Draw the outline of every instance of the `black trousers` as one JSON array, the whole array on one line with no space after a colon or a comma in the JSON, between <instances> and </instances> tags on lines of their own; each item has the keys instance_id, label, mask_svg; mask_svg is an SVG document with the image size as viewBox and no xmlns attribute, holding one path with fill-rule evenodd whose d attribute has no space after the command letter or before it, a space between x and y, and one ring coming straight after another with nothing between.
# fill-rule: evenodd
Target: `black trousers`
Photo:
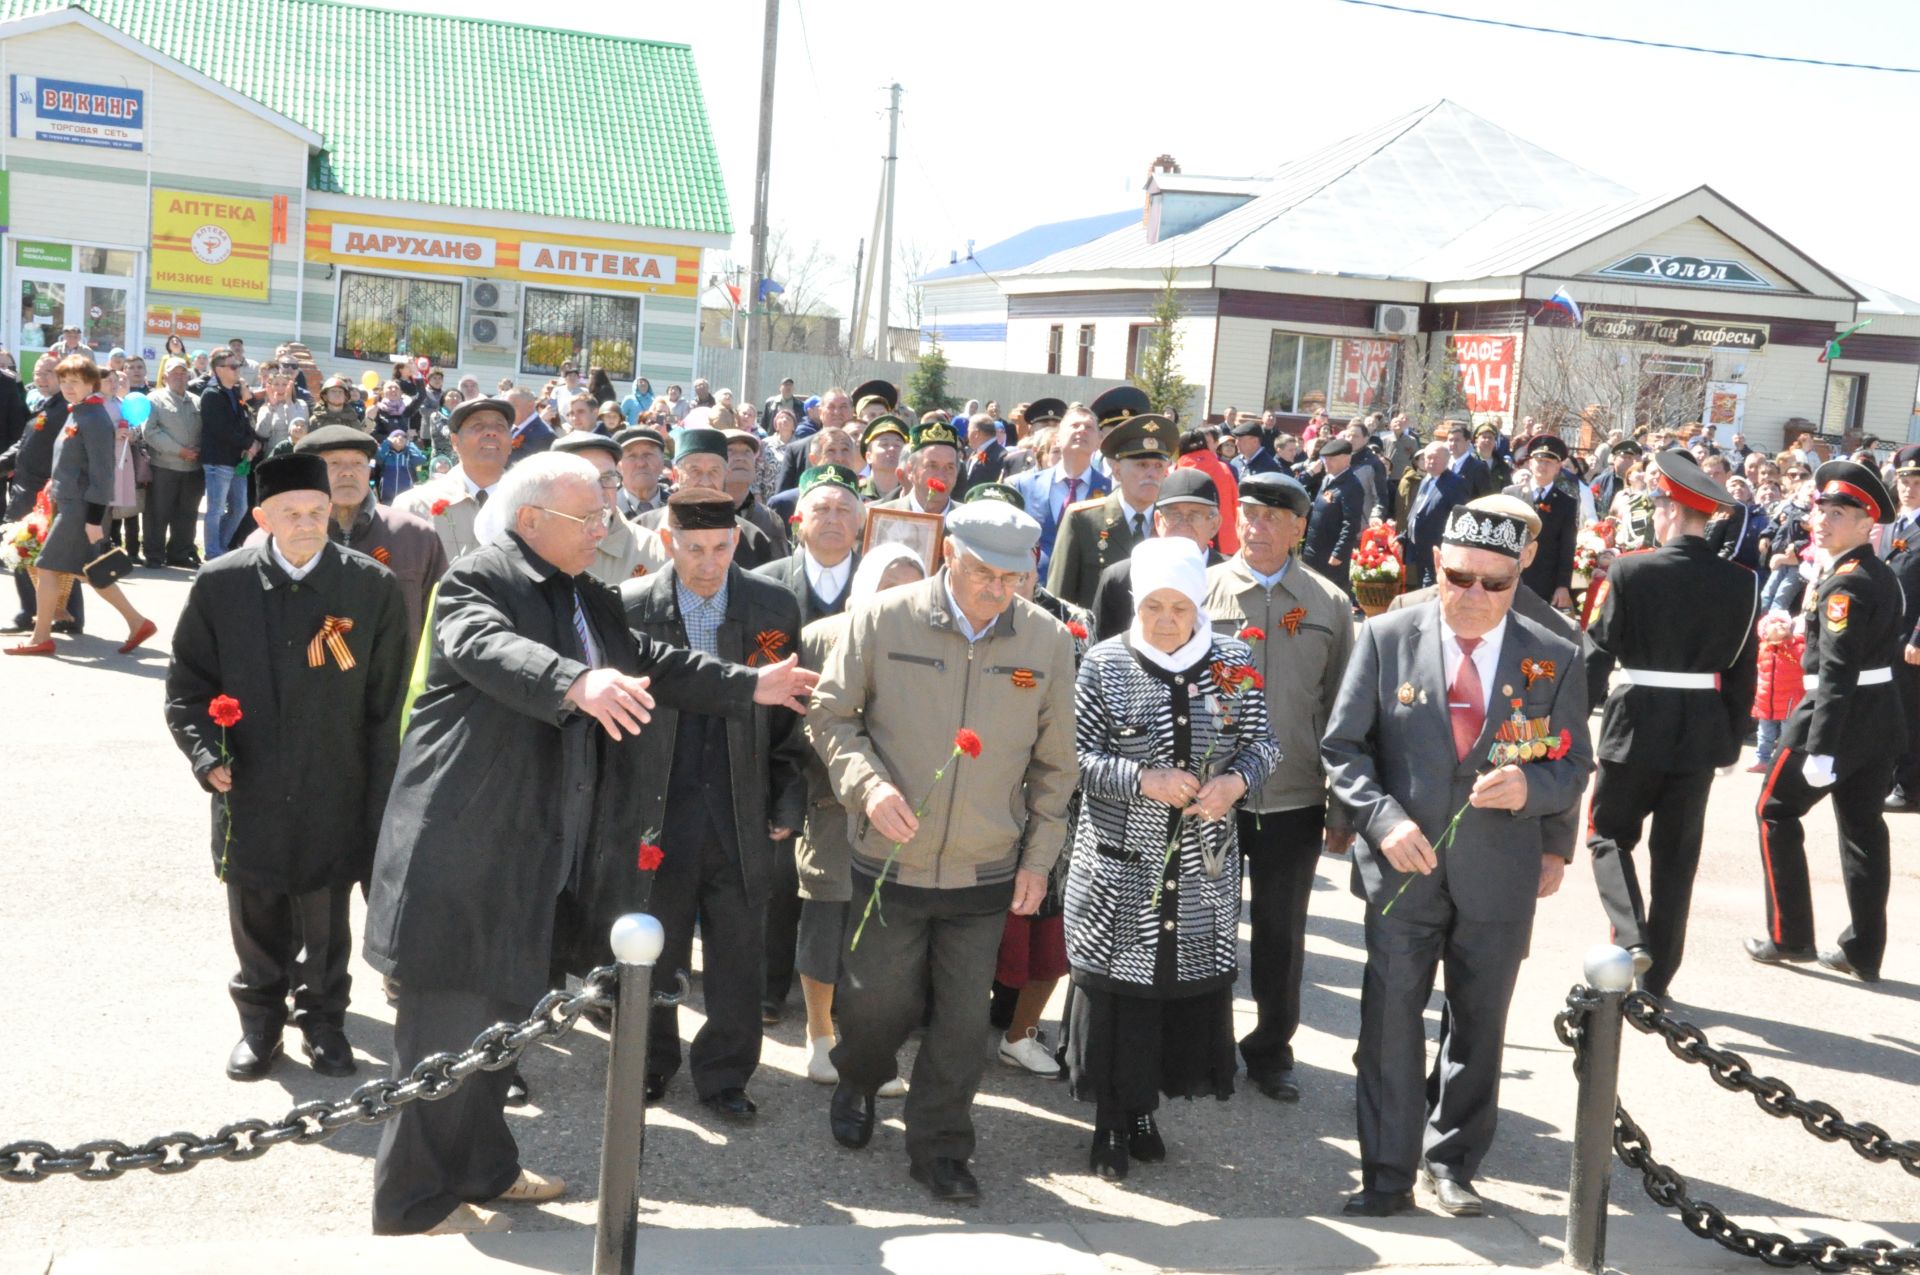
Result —
<instances>
[{"instance_id":1,"label":"black trousers","mask_svg":"<svg viewBox=\"0 0 1920 1275\"><path fill-rule=\"evenodd\" d=\"M1712 768L1670 774L1630 763L1600 761L1591 810L1588 844L1601 901L1620 947L1646 947L1653 960L1644 980L1647 990L1664 996L1680 965L1713 774ZM1649 816L1650 900L1632 858Z\"/></svg>"},{"instance_id":2,"label":"black trousers","mask_svg":"<svg viewBox=\"0 0 1920 1275\"><path fill-rule=\"evenodd\" d=\"M1292 1069L1294 1061L1291 1041L1298 1027L1309 903L1325 826L1325 806L1317 806L1258 815L1242 811L1237 816L1239 842L1251 887L1249 914L1251 933L1250 982L1258 1013L1257 1026L1238 1044L1250 1077Z\"/></svg>"},{"instance_id":3,"label":"black trousers","mask_svg":"<svg viewBox=\"0 0 1920 1275\"><path fill-rule=\"evenodd\" d=\"M180 564L196 558L195 539L199 509L205 490L204 472L197 464L191 472L152 467L152 483L147 490L145 506L145 555L148 562L164 561Z\"/></svg>"},{"instance_id":4,"label":"black trousers","mask_svg":"<svg viewBox=\"0 0 1920 1275\"><path fill-rule=\"evenodd\" d=\"M1894 679L1901 692L1908 731L1909 749L1896 759L1892 782L1892 790L1902 795L1909 801L1920 801L1920 666L1906 664L1903 660L1894 666Z\"/></svg>"},{"instance_id":5,"label":"black trousers","mask_svg":"<svg viewBox=\"0 0 1920 1275\"><path fill-rule=\"evenodd\" d=\"M1889 838L1883 806L1895 760L1890 756L1874 757L1840 773L1835 784L1821 790L1808 785L1802 775L1805 752L1782 747L1765 782L1757 811L1766 891L1768 934L1776 946L1808 949L1816 943L1802 819L1815 804L1830 795L1839 842L1840 863L1852 921L1839 938L1839 946L1856 969L1872 975L1879 972L1886 943L1886 908L1890 885Z\"/></svg>"},{"instance_id":6,"label":"black trousers","mask_svg":"<svg viewBox=\"0 0 1920 1275\"><path fill-rule=\"evenodd\" d=\"M790 994L794 975L801 907L796 853L798 834L773 844L774 854L770 896L766 914L764 1000L771 1005L783 1005Z\"/></svg>"},{"instance_id":7,"label":"black trousers","mask_svg":"<svg viewBox=\"0 0 1920 1275\"><path fill-rule=\"evenodd\" d=\"M292 1024L309 1033L316 1027L342 1027L349 998L351 939L348 910L350 887L329 888L293 895L227 883L231 934L240 968L229 983L245 1034L269 1040L278 1038L289 1019L288 998L292 997Z\"/></svg>"},{"instance_id":8,"label":"black trousers","mask_svg":"<svg viewBox=\"0 0 1920 1275\"><path fill-rule=\"evenodd\" d=\"M1410 1191L1423 1158L1439 1176L1470 1185L1491 1143L1496 1129L1505 1025L1514 984L1531 933L1531 919L1510 923L1464 920L1443 897L1420 909L1395 909L1386 916L1369 904L1365 922L1367 961L1363 982L1357 1061L1357 1123L1365 1187L1390 1192ZM1424 1015L1440 962L1445 963L1442 1031L1430 1094Z\"/></svg>"},{"instance_id":9,"label":"black trousers","mask_svg":"<svg viewBox=\"0 0 1920 1275\"><path fill-rule=\"evenodd\" d=\"M463 1202L482 1203L498 1196L515 1182L520 1172L518 1149L505 1118L505 1097L513 1069L474 1072L456 1093L434 1101L413 1103L385 1125L375 1161L373 1232L380 1235L416 1234L433 1228ZM518 1022L531 1007L477 992L419 989L411 979L400 983L394 1027L394 1078L403 1080L420 1060L439 1051L463 1052L483 1030L499 1022Z\"/></svg>"},{"instance_id":10,"label":"black trousers","mask_svg":"<svg viewBox=\"0 0 1920 1275\"><path fill-rule=\"evenodd\" d=\"M877 917L866 926L857 948L848 946L835 996L842 1038L830 1056L843 1081L869 1094L897 1074L896 1054L913 1030L924 1022L928 1025L913 1068L904 1110L907 1154L915 1164L938 1158L970 1159L976 1137L970 1110L987 1059L982 1039L988 1028L989 995L1013 887L1010 881L1003 888L954 891L883 888L884 925ZM855 872L847 933L849 945L872 887L871 879Z\"/></svg>"},{"instance_id":11,"label":"black trousers","mask_svg":"<svg viewBox=\"0 0 1920 1275\"><path fill-rule=\"evenodd\" d=\"M665 931L665 946L653 972L655 992L672 991L677 971L690 970L693 934L697 923L702 941L703 971L700 982L706 1021L690 1046L691 1071L696 1092L703 1100L725 1089L746 1087L760 1060L763 1031L760 1017L766 919L764 912L748 907L739 861L729 849L710 838L674 841L656 876L649 905ZM669 1077L679 1070L681 1058L677 1007L653 1007L647 1071Z\"/></svg>"}]
</instances>

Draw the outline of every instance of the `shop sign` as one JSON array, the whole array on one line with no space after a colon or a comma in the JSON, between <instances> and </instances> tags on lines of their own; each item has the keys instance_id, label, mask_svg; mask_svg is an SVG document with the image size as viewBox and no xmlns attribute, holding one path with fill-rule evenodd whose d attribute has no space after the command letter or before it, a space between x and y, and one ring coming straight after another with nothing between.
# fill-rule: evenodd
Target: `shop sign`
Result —
<instances>
[{"instance_id":1,"label":"shop sign","mask_svg":"<svg viewBox=\"0 0 1920 1275\"><path fill-rule=\"evenodd\" d=\"M1585 335L1599 339L1655 344L1676 348L1701 347L1759 350L1767 344L1769 325L1734 324L1625 315L1588 313L1581 327Z\"/></svg>"},{"instance_id":2,"label":"shop sign","mask_svg":"<svg viewBox=\"0 0 1920 1275\"><path fill-rule=\"evenodd\" d=\"M144 150L144 90L119 86L90 84L30 76L11 76L11 133L12 137L135 151Z\"/></svg>"},{"instance_id":3,"label":"shop sign","mask_svg":"<svg viewBox=\"0 0 1920 1275\"><path fill-rule=\"evenodd\" d=\"M1702 258L1680 255L1671 256L1644 252L1633 254L1596 272L1600 276L1692 286L1726 287L1759 290L1773 290L1774 285L1762 278L1746 265L1738 260Z\"/></svg>"},{"instance_id":4,"label":"shop sign","mask_svg":"<svg viewBox=\"0 0 1920 1275\"><path fill-rule=\"evenodd\" d=\"M1393 343L1385 340L1343 338L1336 342L1337 353L1333 399L1329 410L1347 414L1370 409L1383 392L1392 355Z\"/></svg>"},{"instance_id":5,"label":"shop sign","mask_svg":"<svg viewBox=\"0 0 1920 1275\"><path fill-rule=\"evenodd\" d=\"M1462 394L1470 411L1475 414L1504 414L1512 411L1516 339L1513 335L1455 334L1450 337L1451 354L1456 366Z\"/></svg>"},{"instance_id":6,"label":"shop sign","mask_svg":"<svg viewBox=\"0 0 1920 1275\"><path fill-rule=\"evenodd\" d=\"M198 338L202 332L201 311L196 308L178 308L166 306L150 305L146 311L145 330L148 335L164 337L176 334L184 339Z\"/></svg>"},{"instance_id":7,"label":"shop sign","mask_svg":"<svg viewBox=\"0 0 1920 1275\"><path fill-rule=\"evenodd\" d=\"M149 286L156 291L213 296L263 303L269 299L272 201L156 188L153 192Z\"/></svg>"},{"instance_id":8,"label":"shop sign","mask_svg":"<svg viewBox=\"0 0 1920 1275\"><path fill-rule=\"evenodd\" d=\"M695 296L700 282L698 249L547 233L531 236L514 229L427 221L311 208L306 219L305 246L308 261L366 265L400 272L462 277L481 276L600 291Z\"/></svg>"},{"instance_id":9,"label":"shop sign","mask_svg":"<svg viewBox=\"0 0 1920 1275\"><path fill-rule=\"evenodd\" d=\"M16 263L22 267L59 271L70 271L73 267L73 248L69 245L45 243L25 240L16 242Z\"/></svg>"}]
</instances>

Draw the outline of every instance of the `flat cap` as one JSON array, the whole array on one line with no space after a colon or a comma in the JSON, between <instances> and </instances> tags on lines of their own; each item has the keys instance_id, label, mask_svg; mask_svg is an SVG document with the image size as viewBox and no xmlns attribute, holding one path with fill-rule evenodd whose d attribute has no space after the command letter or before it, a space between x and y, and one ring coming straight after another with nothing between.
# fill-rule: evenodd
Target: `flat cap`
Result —
<instances>
[{"instance_id":1,"label":"flat cap","mask_svg":"<svg viewBox=\"0 0 1920 1275\"><path fill-rule=\"evenodd\" d=\"M762 448L763 444L759 436L749 431L733 428L729 428L721 431L724 435L728 444L743 443L750 445L757 454Z\"/></svg>"},{"instance_id":2,"label":"flat cap","mask_svg":"<svg viewBox=\"0 0 1920 1275\"><path fill-rule=\"evenodd\" d=\"M453 410L450 419L450 431L458 433L467 420L478 412L493 412L498 414L509 428L514 425L517 419L515 410L511 403L501 398L476 398L462 403Z\"/></svg>"},{"instance_id":3,"label":"flat cap","mask_svg":"<svg viewBox=\"0 0 1920 1275\"><path fill-rule=\"evenodd\" d=\"M665 432L653 426L637 425L621 430L612 437L614 441L623 451L629 445L640 442L651 442L665 450L669 448L669 441Z\"/></svg>"},{"instance_id":4,"label":"flat cap","mask_svg":"<svg viewBox=\"0 0 1920 1275\"><path fill-rule=\"evenodd\" d=\"M1155 503L1156 507L1174 504L1201 504L1216 508L1219 504L1218 490L1214 481L1205 472L1195 468L1180 468L1172 471L1161 484Z\"/></svg>"},{"instance_id":5,"label":"flat cap","mask_svg":"<svg viewBox=\"0 0 1920 1275\"><path fill-rule=\"evenodd\" d=\"M1351 455L1354 448L1348 439L1336 437L1324 442L1317 454L1320 457Z\"/></svg>"},{"instance_id":6,"label":"flat cap","mask_svg":"<svg viewBox=\"0 0 1920 1275\"><path fill-rule=\"evenodd\" d=\"M622 449L612 437L588 431L573 431L554 441L550 450L567 454L580 454L595 452L605 455L617 463L620 458Z\"/></svg>"},{"instance_id":7,"label":"flat cap","mask_svg":"<svg viewBox=\"0 0 1920 1275\"><path fill-rule=\"evenodd\" d=\"M1258 420L1249 420L1238 423L1230 431L1231 437L1256 437L1262 434L1262 426Z\"/></svg>"},{"instance_id":8,"label":"flat cap","mask_svg":"<svg viewBox=\"0 0 1920 1275\"><path fill-rule=\"evenodd\" d=\"M1238 502L1257 504L1275 508L1284 508L1305 517L1311 510L1311 498L1302 484L1292 476L1273 472L1248 474L1239 481Z\"/></svg>"},{"instance_id":9,"label":"flat cap","mask_svg":"<svg viewBox=\"0 0 1920 1275\"><path fill-rule=\"evenodd\" d=\"M378 453L378 444L372 436L363 430L351 426L335 424L310 431L293 448L294 454L315 454L338 450L358 450L370 459Z\"/></svg>"},{"instance_id":10,"label":"flat cap","mask_svg":"<svg viewBox=\"0 0 1920 1275\"><path fill-rule=\"evenodd\" d=\"M1040 539L1040 524L1021 509L1005 501L983 500L958 506L947 518L947 535L964 550L996 570L1020 572L1035 570L1034 549Z\"/></svg>"}]
</instances>

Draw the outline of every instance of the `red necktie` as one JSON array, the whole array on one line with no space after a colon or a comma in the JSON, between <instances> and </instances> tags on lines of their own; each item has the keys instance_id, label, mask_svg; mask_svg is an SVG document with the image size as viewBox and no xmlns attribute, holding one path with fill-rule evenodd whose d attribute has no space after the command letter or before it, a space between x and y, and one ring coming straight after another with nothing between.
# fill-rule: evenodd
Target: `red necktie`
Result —
<instances>
[{"instance_id":1,"label":"red necktie","mask_svg":"<svg viewBox=\"0 0 1920 1275\"><path fill-rule=\"evenodd\" d=\"M1483 639L1456 637L1463 654L1448 693L1448 701L1457 759L1464 760L1477 742L1485 722L1485 696L1472 654Z\"/></svg>"},{"instance_id":2,"label":"red necktie","mask_svg":"<svg viewBox=\"0 0 1920 1275\"><path fill-rule=\"evenodd\" d=\"M1070 504L1077 500L1077 493L1080 480L1078 478L1070 477L1066 480L1068 485L1067 502Z\"/></svg>"}]
</instances>

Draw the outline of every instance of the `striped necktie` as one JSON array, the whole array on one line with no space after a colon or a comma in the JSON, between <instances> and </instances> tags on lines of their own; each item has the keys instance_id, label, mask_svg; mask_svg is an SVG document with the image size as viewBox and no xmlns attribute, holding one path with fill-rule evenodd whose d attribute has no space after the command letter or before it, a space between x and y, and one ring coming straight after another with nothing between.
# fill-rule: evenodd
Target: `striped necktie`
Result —
<instances>
[{"instance_id":1,"label":"striped necktie","mask_svg":"<svg viewBox=\"0 0 1920 1275\"><path fill-rule=\"evenodd\" d=\"M573 594L573 624L586 663L593 667L599 667L599 657L592 639L590 628L577 590Z\"/></svg>"}]
</instances>

